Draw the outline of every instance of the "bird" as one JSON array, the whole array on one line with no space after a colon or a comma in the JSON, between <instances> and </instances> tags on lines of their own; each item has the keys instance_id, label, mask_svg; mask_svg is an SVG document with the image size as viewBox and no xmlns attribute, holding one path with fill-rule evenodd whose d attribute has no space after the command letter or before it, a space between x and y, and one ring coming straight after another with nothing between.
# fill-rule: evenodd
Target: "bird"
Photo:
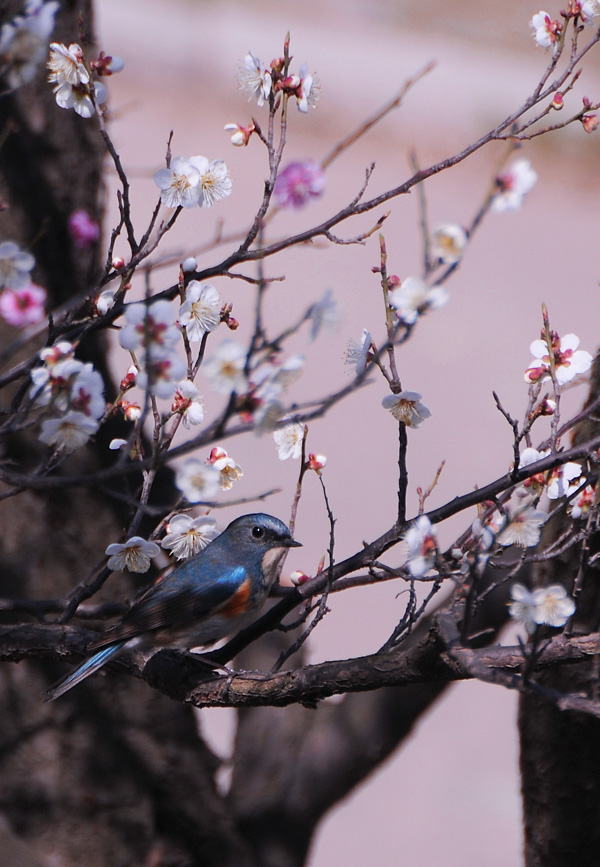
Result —
<instances>
[{"instance_id":1,"label":"bird","mask_svg":"<svg viewBox=\"0 0 600 867\"><path fill-rule=\"evenodd\" d=\"M98 670L126 648L153 647L171 647L185 649L209 645L237 631L251 621L266 599L277 574L283 556L289 548L302 546L292 536L290 529L276 517L262 513L242 515L230 523L225 530L196 555L184 562L168 575L161 577L138 599L119 621L86 648L92 655L49 688L45 694L45 701L53 701Z\"/></svg>"}]
</instances>

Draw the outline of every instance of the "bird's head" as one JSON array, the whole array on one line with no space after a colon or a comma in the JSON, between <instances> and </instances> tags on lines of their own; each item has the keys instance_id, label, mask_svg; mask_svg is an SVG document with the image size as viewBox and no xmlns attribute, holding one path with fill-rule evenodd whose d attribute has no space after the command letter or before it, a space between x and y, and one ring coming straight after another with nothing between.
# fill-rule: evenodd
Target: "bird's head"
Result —
<instances>
[{"instance_id":1,"label":"bird's head","mask_svg":"<svg viewBox=\"0 0 600 867\"><path fill-rule=\"evenodd\" d=\"M260 550L264 551L276 548L288 548L301 546L301 543L294 540L288 527L280 520L272 516L262 513L255 513L242 516L230 523L224 532L236 547L247 546L248 550Z\"/></svg>"}]
</instances>

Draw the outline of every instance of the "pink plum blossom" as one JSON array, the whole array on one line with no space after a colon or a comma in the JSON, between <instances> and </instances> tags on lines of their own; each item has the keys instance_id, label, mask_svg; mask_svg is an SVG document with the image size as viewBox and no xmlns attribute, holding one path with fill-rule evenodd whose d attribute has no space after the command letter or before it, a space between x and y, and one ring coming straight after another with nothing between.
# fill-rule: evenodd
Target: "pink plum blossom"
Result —
<instances>
[{"instance_id":1,"label":"pink plum blossom","mask_svg":"<svg viewBox=\"0 0 600 867\"><path fill-rule=\"evenodd\" d=\"M289 164L280 172L275 183L274 194L277 204L281 207L299 209L303 207L313 198L318 198L323 194L326 184L326 174L315 160L310 159L303 161L296 161Z\"/></svg>"},{"instance_id":2,"label":"pink plum blossom","mask_svg":"<svg viewBox=\"0 0 600 867\"><path fill-rule=\"evenodd\" d=\"M46 289L31 282L29 286L17 289L6 289L0 296L0 315L11 325L21 328L44 321L45 315Z\"/></svg>"}]
</instances>

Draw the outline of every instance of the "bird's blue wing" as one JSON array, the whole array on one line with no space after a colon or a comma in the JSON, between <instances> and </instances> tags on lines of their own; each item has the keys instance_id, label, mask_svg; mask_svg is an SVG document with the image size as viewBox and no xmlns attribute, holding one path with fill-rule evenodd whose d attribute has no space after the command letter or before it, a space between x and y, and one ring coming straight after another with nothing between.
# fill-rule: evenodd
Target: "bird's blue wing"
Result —
<instances>
[{"instance_id":1,"label":"bird's blue wing","mask_svg":"<svg viewBox=\"0 0 600 867\"><path fill-rule=\"evenodd\" d=\"M154 631L170 626L178 626L216 612L225 607L247 583L248 573L243 566L229 566L226 558L220 558L221 562L215 564L212 557L203 557L204 551L198 557L188 560L169 575L157 581L132 607L122 620L88 648L94 650L122 640L126 640L145 632Z\"/></svg>"}]
</instances>

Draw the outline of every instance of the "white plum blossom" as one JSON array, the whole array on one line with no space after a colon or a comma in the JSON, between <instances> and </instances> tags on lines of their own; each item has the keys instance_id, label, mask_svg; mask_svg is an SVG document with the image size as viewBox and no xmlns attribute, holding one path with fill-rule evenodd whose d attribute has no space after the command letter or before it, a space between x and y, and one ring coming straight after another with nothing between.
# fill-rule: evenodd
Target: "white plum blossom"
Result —
<instances>
[{"instance_id":1,"label":"white plum blossom","mask_svg":"<svg viewBox=\"0 0 600 867\"><path fill-rule=\"evenodd\" d=\"M65 415L45 420L42 424L39 440L44 443L68 452L72 452L84 445L98 429L98 422L89 416L77 411L68 411Z\"/></svg>"},{"instance_id":2,"label":"white plum blossom","mask_svg":"<svg viewBox=\"0 0 600 867\"><path fill-rule=\"evenodd\" d=\"M297 107L299 111L306 113L309 107L316 108L320 94L320 83L316 74L309 74L307 62L301 66L298 78L297 93Z\"/></svg>"},{"instance_id":3,"label":"white plum blossom","mask_svg":"<svg viewBox=\"0 0 600 867\"><path fill-rule=\"evenodd\" d=\"M24 12L3 25L0 31L0 70L5 77L9 87L14 90L33 80L39 65L45 60L49 39L55 24L55 17L60 4L54 0L45 3L41 0L29 0L25 5Z\"/></svg>"},{"instance_id":4,"label":"white plum blossom","mask_svg":"<svg viewBox=\"0 0 600 867\"><path fill-rule=\"evenodd\" d=\"M238 75L239 88L248 95L249 100L255 97L259 106L263 105L265 100L268 100L271 91L272 79L270 70L262 65L259 59L249 51L244 60L244 65L240 69Z\"/></svg>"},{"instance_id":5,"label":"white plum blossom","mask_svg":"<svg viewBox=\"0 0 600 867\"><path fill-rule=\"evenodd\" d=\"M345 357L345 363L350 366L354 367L357 376L361 375L365 370L369 354L373 346L371 334L368 330L363 329L362 336L360 343L352 339L349 341Z\"/></svg>"},{"instance_id":6,"label":"white plum blossom","mask_svg":"<svg viewBox=\"0 0 600 867\"><path fill-rule=\"evenodd\" d=\"M14 241L4 241L0 243L0 290L5 289L22 289L29 285L31 281L31 277L30 273L35 264L35 258L31 254L24 251Z\"/></svg>"},{"instance_id":7,"label":"white plum blossom","mask_svg":"<svg viewBox=\"0 0 600 867\"><path fill-rule=\"evenodd\" d=\"M213 331L220 323L221 302L218 291L215 287L208 283L202 284L198 281L192 279L186 288L185 299L179 310L179 319L181 324L185 329L189 342L200 341L205 333Z\"/></svg>"},{"instance_id":8,"label":"white plum blossom","mask_svg":"<svg viewBox=\"0 0 600 867\"><path fill-rule=\"evenodd\" d=\"M115 301L115 290L107 289L102 292L96 299L95 303L97 311L102 315L106 314L114 305Z\"/></svg>"},{"instance_id":9,"label":"white plum blossom","mask_svg":"<svg viewBox=\"0 0 600 867\"><path fill-rule=\"evenodd\" d=\"M177 487L182 493L188 502L193 503L210 500L216 495L220 487L221 473L211 465L205 463L197 458L188 458L181 466L177 468L175 481Z\"/></svg>"},{"instance_id":10,"label":"white plum blossom","mask_svg":"<svg viewBox=\"0 0 600 867\"><path fill-rule=\"evenodd\" d=\"M528 159L521 158L514 161L509 167L507 171L496 179L498 191L494 196L491 203L491 210L498 213L505 211L515 211L520 209L524 196L529 193L537 181L537 175Z\"/></svg>"},{"instance_id":11,"label":"white plum blossom","mask_svg":"<svg viewBox=\"0 0 600 867\"><path fill-rule=\"evenodd\" d=\"M573 11L577 13L583 23L594 27L594 19L598 12L598 0L575 0L571 5Z\"/></svg>"},{"instance_id":12,"label":"white plum blossom","mask_svg":"<svg viewBox=\"0 0 600 867\"><path fill-rule=\"evenodd\" d=\"M186 375L187 367L181 358L172 350L147 352L145 356L144 365L137 378L137 385L143 390L147 390L158 398L167 399L173 399L178 382Z\"/></svg>"},{"instance_id":13,"label":"white plum blossom","mask_svg":"<svg viewBox=\"0 0 600 867\"><path fill-rule=\"evenodd\" d=\"M210 161L204 156L190 157L189 163L199 172L199 181L197 187L198 197L197 204L204 208L210 207L216 202L229 196L232 190L232 184L226 164L223 160L216 160Z\"/></svg>"},{"instance_id":14,"label":"white plum blossom","mask_svg":"<svg viewBox=\"0 0 600 867\"><path fill-rule=\"evenodd\" d=\"M432 234L431 243L431 256L433 260L449 265L455 264L460 261L464 253L468 240L467 234L463 228L458 225L449 223L444 223L435 228Z\"/></svg>"},{"instance_id":15,"label":"white plum blossom","mask_svg":"<svg viewBox=\"0 0 600 867\"><path fill-rule=\"evenodd\" d=\"M88 90L87 86L83 85L76 87L69 84L65 84L61 85L55 89L55 96L57 104L64 109L68 109L73 108L75 112L84 118L89 118L93 116L96 110L96 106L104 103L107 98L107 91L103 84L99 82L93 82L93 89L94 99Z\"/></svg>"},{"instance_id":16,"label":"white plum blossom","mask_svg":"<svg viewBox=\"0 0 600 867\"><path fill-rule=\"evenodd\" d=\"M404 535L404 540L408 548L408 557L407 566L410 573L414 578L422 578L435 566L437 553L436 532L429 519L425 515L420 515Z\"/></svg>"},{"instance_id":17,"label":"white plum blossom","mask_svg":"<svg viewBox=\"0 0 600 867\"><path fill-rule=\"evenodd\" d=\"M571 502L569 508L569 513L573 519L586 518L590 510L594 506L596 499L596 495L595 488L591 485L587 485Z\"/></svg>"},{"instance_id":18,"label":"white plum blossom","mask_svg":"<svg viewBox=\"0 0 600 867\"><path fill-rule=\"evenodd\" d=\"M550 332L551 349L556 381L560 386L567 384L577 377L590 369L593 359L589 352L577 349L580 342L578 337L571 333L560 338L556 332ZM526 383L534 383L551 378L551 357L546 339L539 339L532 342L530 346L530 352L534 357L524 374Z\"/></svg>"},{"instance_id":19,"label":"white plum blossom","mask_svg":"<svg viewBox=\"0 0 600 867\"><path fill-rule=\"evenodd\" d=\"M515 583L511 589L512 600L509 604L509 614L516 621L524 624L528 633L533 634L538 625L546 625L554 627L564 626L575 611L575 602L567 593L562 585L556 584L530 592L526 586L520 583Z\"/></svg>"},{"instance_id":20,"label":"white plum blossom","mask_svg":"<svg viewBox=\"0 0 600 867\"><path fill-rule=\"evenodd\" d=\"M551 470L548 475L546 485L546 492L549 499L556 499L568 496L575 492L580 485L579 480L582 475L582 469L579 464L572 462L568 462Z\"/></svg>"},{"instance_id":21,"label":"white plum blossom","mask_svg":"<svg viewBox=\"0 0 600 867\"><path fill-rule=\"evenodd\" d=\"M562 24L557 20L552 20L546 11L541 10L533 16L530 22L530 26L534 32L534 38L538 46L546 48L557 46L559 37L562 30Z\"/></svg>"},{"instance_id":22,"label":"white plum blossom","mask_svg":"<svg viewBox=\"0 0 600 867\"><path fill-rule=\"evenodd\" d=\"M224 449L216 447L212 449L209 462L220 474L220 486L222 490L231 490L234 481L238 481L243 475L243 470L228 454Z\"/></svg>"},{"instance_id":23,"label":"white plum blossom","mask_svg":"<svg viewBox=\"0 0 600 867\"><path fill-rule=\"evenodd\" d=\"M424 420L431 416L431 412L421 401L421 394L410 391L403 391L397 394L392 394L385 397L382 401L382 406L390 411L394 418L403 423L408 427L415 428L420 427Z\"/></svg>"},{"instance_id":24,"label":"white plum blossom","mask_svg":"<svg viewBox=\"0 0 600 867\"><path fill-rule=\"evenodd\" d=\"M212 390L221 394L230 394L231 392L244 393L248 387L247 379L244 370L246 362L246 353L242 346L232 340L225 340L218 346L214 355L203 364L201 370L209 380Z\"/></svg>"},{"instance_id":25,"label":"white plum blossom","mask_svg":"<svg viewBox=\"0 0 600 867\"><path fill-rule=\"evenodd\" d=\"M522 508L509 512L508 521L497 537L498 543L503 546L517 545L523 547L533 547L539 542L542 527L548 517L546 513L529 505Z\"/></svg>"},{"instance_id":26,"label":"white plum blossom","mask_svg":"<svg viewBox=\"0 0 600 867\"><path fill-rule=\"evenodd\" d=\"M198 205L199 197L200 171L185 158L179 156L172 159L168 168L161 169L154 174L154 181L161 191L160 196L162 203L171 208L181 207L190 208Z\"/></svg>"},{"instance_id":27,"label":"white plum blossom","mask_svg":"<svg viewBox=\"0 0 600 867\"><path fill-rule=\"evenodd\" d=\"M174 324L174 312L171 303L165 300L159 300L147 305L141 302L127 305L125 311L125 324L118 335L120 344L125 350L134 351L143 346L151 354L173 349L180 339L180 332Z\"/></svg>"},{"instance_id":28,"label":"white plum blossom","mask_svg":"<svg viewBox=\"0 0 600 867\"><path fill-rule=\"evenodd\" d=\"M126 569L132 572L143 573L149 571L151 560L159 555L161 550L157 544L134 535L124 543L111 543L106 549L105 554L109 556L107 567L113 571L121 571Z\"/></svg>"},{"instance_id":29,"label":"white plum blossom","mask_svg":"<svg viewBox=\"0 0 600 867\"><path fill-rule=\"evenodd\" d=\"M50 83L56 84L55 92L63 85L67 84L72 87L87 85L90 81L90 75L83 62L83 50L77 43L73 43L68 46L58 43L50 43L50 58L48 62L49 75L48 79Z\"/></svg>"},{"instance_id":30,"label":"white plum blossom","mask_svg":"<svg viewBox=\"0 0 600 867\"><path fill-rule=\"evenodd\" d=\"M310 323L310 330L309 341L312 343L317 337L322 329L332 329L339 323L339 307L337 302L334 298L332 289L328 288L321 299L310 308L308 315Z\"/></svg>"},{"instance_id":31,"label":"white plum blossom","mask_svg":"<svg viewBox=\"0 0 600 867\"><path fill-rule=\"evenodd\" d=\"M580 465L574 462L568 462L563 465L535 474L524 481L523 487L539 495L545 490L549 499L557 499L565 496L569 496L576 491L580 484L582 469ZM526 467L550 455L550 449L540 452L530 447L523 450L520 459L520 467Z\"/></svg>"},{"instance_id":32,"label":"white plum blossom","mask_svg":"<svg viewBox=\"0 0 600 867\"><path fill-rule=\"evenodd\" d=\"M167 527L167 533L161 542L161 547L169 551L177 560L186 560L203 550L209 543L219 535L215 519L205 515L195 518L186 514L178 514L169 520Z\"/></svg>"},{"instance_id":33,"label":"white plum blossom","mask_svg":"<svg viewBox=\"0 0 600 867\"><path fill-rule=\"evenodd\" d=\"M104 382L99 372L95 370L91 363L84 363L72 381L69 407L97 420L103 416L106 408L106 402L104 398Z\"/></svg>"},{"instance_id":34,"label":"white plum blossom","mask_svg":"<svg viewBox=\"0 0 600 867\"><path fill-rule=\"evenodd\" d=\"M388 299L389 305L395 309L400 320L408 325L414 324L420 316L429 309L436 309L446 304L449 296L446 290L440 286L429 287L422 279L414 277L408 277L401 283L399 287L390 291Z\"/></svg>"},{"instance_id":35,"label":"white plum blossom","mask_svg":"<svg viewBox=\"0 0 600 867\"><path fill-rule=\"evenodd\" d=\"M286 460L289 458L296 459L300 458L302 451L302 446L306 429L304 424L298 423L291 423L274 431L273 435L278 451L278 456L280 460Z\"/></svg>"},{"instance_id":36,"label":"white plum blossom","mask_svg":"<svg viewBox=\"0 0 600 867\"><path fill-rule=\"evenodd\" d=\"M173 412L177 412L181 414L184 426L188 429L192 426L201 424L204 418L204 413L203 400L194 383L188 379L178 383L176 388L174 400L171 408Z\"/></svg>"}]
</instances>

